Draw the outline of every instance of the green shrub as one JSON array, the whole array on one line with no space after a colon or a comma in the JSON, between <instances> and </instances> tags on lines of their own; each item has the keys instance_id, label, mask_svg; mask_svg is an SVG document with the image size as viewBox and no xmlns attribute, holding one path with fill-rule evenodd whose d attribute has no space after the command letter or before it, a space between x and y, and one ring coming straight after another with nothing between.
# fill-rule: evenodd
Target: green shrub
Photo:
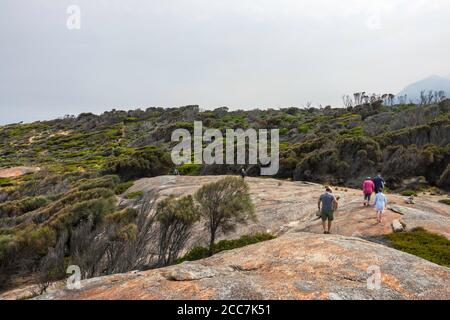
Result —
<instances>
[{"instance_id":1,"label":"green shrub","mask_svg":"<svg viewBox=\"0 0 450 320\"><path fill-rule=\"evenodd\" d=\"M63 229L70 229L77 225L82 221L87 220L88 218L92 219L94 226L102 223L106 215L112 213L116 210L115 197L103 198L92 199L76 203L64 209L64 211L59 213L56 218L51 221L50 225L55 228L60 230Z\"/></svg>"},{"instance_id":2,"label":"green shrub","mask_svg":"<svg viewBox=\"0 0 450 320\"><path fill-rule=\"evenodd\" d=\"M445 204L450 205L450 198L446 199L443 199L439 200L439 202Z\"/></svg>"},{"instance_id":3,"label":"green shrub","mask_svg":"<svg viewBox=\"0 0 450 320\"><path fill-rule=\"evenodd\" d=\"M60 208L64 206L74 204L74 203L92 199L103 198L109 198L115 195L113 191L109 189L101 188L97 188L95 189L91 189L83 191L76 191L70 192L55 204Z\"/></svg>"},{"instance_id":4,"label":"green shrub","mask_svg":"<svg viewBox=\"0 0 450 320\"><path fill-rule=\"evenodd\" d=\"M210 254L209 249L206 247L196 247L192 249L187 253L187 254L177 260L178 263L181 263L185 261L193 261L205 258L209 256Z\"/></svg>"},{"instance_id":5,"label":"green shrub","mask_svg":"<svg viewBox=\"0 0 450 320\"><path fill-rule=\"evenodd\" d=\"M6 257L13 242L14 238L12 235L0 235L0 262L4 261L4 260Z\"/></svg>"},{"instance_id":6,"label":"green shrub","mask_svg":"<svg viewBox=\"0 0 450 320\"><path fill-rule=\"evenodd\" d=\"M199 220L200 216L191 194L177 199L173 195L159 202L157 206L157 211L155 215L156 219L158 222L158 265L161 266L172 264L177 260L185 245L191 235L194 224Z\"/></svg>"},{"instance_id":7,"label":"green shrub","mask_svg":"<svg viewBox=\"0 0 450 320\"><path fill-rule=\"evenodd\" d=\"M417 193L415 191L411 190L405 190L400 193L403 196L417 196Z\"/></svg>"},{"instance_id":8,"label":"green shrub","mask_svg":"<svg viewBox=\"0 0 450 320\"><path fill-rule=\"evenodd\" d=\"M133 186L134 182L135 181L126 181L128 182L124 182L117 185L116 186L114 190L115 190L115 194L118 195L123 193L131 187Z\"/></svg>"},{"instance_id":9,"label":"green shrub","mask_svg":"<svg viewBox=\"0 0 450 320\"><path fill-rule=\"evenodd\" d=\"M81 184L78 189L82 191L99 188L115 189L116 186L120 181L119 177L115 175L106 175L99 178L89 180Z\"/></svg>"},{"instance_id":10,"label":"green shrub","mask_svg":"<svg viewBox=\"0 0 450 320\"><path fill-rule=\"evenodd\" d=\"M31 211L35 210L48 204L49 200L43 197L27 197L20 200L10 201L0 204L0 218L6 216L10 217L14 216L18 216Z\"/></svg>"},{"instance_id":11,"label":"green shrub","mask_svg":"<svg viewBox=\"0 0 450 320\"><path fill-rule=\"evenodd\" d=\"M363 128L360 126L359 126L352 127L354 128L343 130L344 131L340 132L340 135L347 138L352 137L357 137L362 136L364 135Z\"/></svg>"},{"instance_id":12,"label":"green shrub","mask_svg":"<svg viewBox=\"0 0 450 320\"><path fill-rule=\"evenodd\" d=\"M260 242L274 239L275 237L273 235L266 233L256 233L258 234L250 235L245 235L238 239L232 240L222 240L215 244L215 251L218 252L226 250L229 250L241 247Z\"/></svg>"},{"instance_id":13,"label":"green shrub","mask_svg":"<svg viewBox=\"0 0 450 320\"><path fill-rule=\"evenodd\" d=\"M244 235L238 239L230 240L222 240L215 244L214 245L214 254L222 251L235 249L260 242L275 239L274 235L267 233L258 233L251 235ZM209 256L209 248L205 247L196 247L191 250L185 255L176 262L180 263L186 261L192 261L201 259L205 258Z\"/></svg>"},{"instance_id":14,"label":"green shrub","mask_svg":"<svg viewBox=\"0 0 450 320\"><path fill-rule=\"evenodd\" d=\"M124 181L145 177L163 175L167 173L173 165L169 153L158 148L152 147L148 147L128 155L121 156L117 159L107 162L104 166L104 173L109 174L118 174Z\"/></svg>"},{"instance_id":15,"label":"green shrub","mask_svg":"<svg viewBox=\"0 0 450 320\"><path fill-rule=\"evenodd\" d=\"M29 247L34 249L35 253L41 256L47 255L48 248L53 247L56 243L57 239L57 235L56 231L52 228L48 226L43 226L29 232L24 232L22 235L22 243Z\"/></svg>"},{"instance_id":16,"label":"green shrub","mask_svg":"<svg viewBox=\"0 0 450 320\"><path fill-rule=\"evenodd\" d=\"M185 175L192 176L199 175L202 167L203 166L199 164L195 164L191 163L192 164L184 164L177 167L181 175Z\"/></svg>"},{"instance_id":17,"label":"green shrub","mask_svg":"<svg viewBox=\"0 0 450 320\"><path fill-rule=\"evenodd\" d=\"M243 179L229 176L214 182L203 185L195 194L195 199L199 204L201 216L205 219L210 235L210 243L209 247L212 255L216 235L220 232L225 234L235 229L238 224L245 224L251 220L256 221L257 219L251 197L249 191L249 186Z\"/></svg>"},{"instance_id":18,"label":"green shrub","mask_svg":"<svg viewBox=\"0 0 450 320\"><path fill-rule=\"evenodd\" d=\"M287 128L283 128L279 129L279 135L282 136L287 135L289 131L289 129Z\"/></svg>"},{"instance_id":19,"label":"green shrub","mask_svg":"<svg viewBox=\"0 0 450 320\"><path fill-rule=\"evenodd\" d=\"M306 133L310 130L311 126L310 124L303 123L298 126L298 129L299 133Z\"/></svg>"},{"instance_id":20,"label":"green shrub","mask_svg":"<svg viewBox=\"0 0 450 320\"><path fill-rule=\"evenodd\" d=\"M137 191L135 192L131 192L124 195L125 198L128 199L137 199L142 197L143 195L143 191Z\"/></svg>"},{"instance_id":21,"label":"green shrub","mask_svg":"<svg viewBox=\"0 0 450 320\"><path fill-rule=\"evenodd\" d=\"M12 180L8 178L0 178L0 187L6 187L13 186L14 184Z\"/></svg>"},{"instance_id":22,"label":"green shrub","mask_svg":"<svg viewBox=\"0 0 450 320\"><path fill-rule=\"evenodd\" d=\"M120 211L117 211L106 216L106 220L110 223L123 224L128 224L134 222L138 214L137 210L133 208L128 207Z\"/></svg>"},{"instance_id":23,"label":"green shrub","mask_svg":"<svg viewBox=\"0 0 450 320\"><path fill-rule=\"evenodd\" d=\"M118 229L116 233L117 238L121 240L122 241L133 241L136 239L138 232L138 228L136 224L132 223L123 226Z\"/></svg>"},{"instance_id":24,"label":"green shrub","mask_svg":"<svg viewBox=\"0 0 450 320\"><path fill-rule=\"evenodd\" d=\"M420 257L443 266L450 267L450 240L443 236L429 232L422 228L416 228L407 232L395 233L389 234L387 237L391 246L397 249Z\"/></svg>"}]
</instances>

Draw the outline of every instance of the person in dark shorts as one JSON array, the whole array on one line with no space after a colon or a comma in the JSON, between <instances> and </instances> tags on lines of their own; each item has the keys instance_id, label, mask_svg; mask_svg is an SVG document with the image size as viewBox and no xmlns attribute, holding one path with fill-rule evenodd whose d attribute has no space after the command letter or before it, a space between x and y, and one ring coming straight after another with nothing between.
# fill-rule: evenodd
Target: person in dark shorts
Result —
<instances>
[{"instance_id":1,"label":"person in dark shorts","mask_svg":"<svg viewBox=\"0 0 450 320\"><path fill-rule=\"evenodd\" d=\"M322 194L319 198L318 204L318 208L321 214L323 229L325 234L330 234L332 223L334 219L334 211L337 209L338 203L335 197L332 192L331 188L327 186L326 188L326 192ZM328 225L327 223L328 220Z\"/></svg>"},{"instance_id":2,"label":"person in dark shorts","mask_svg":"<svg viewBox=\"0 0 450 320\"><path fill-rule=\"evenodd\" d=\"M385 182L381 175L380 171L378 174L373 180L375 188L375 193L381 192L379 191L384 188Z\"/></svg>"},{"instance_id":3,"label":"person in dark shorts","mask_svg":"<svg viewBox=\"0 0 450 320\"><path fill-rule=\"evenodd\" d=\"M375 187L374 183L369 176L367 178L363 183L364 204L364 206L369 206L370 204L370 200L371 196L374 191Z\"/></svg>"}]
</instances>

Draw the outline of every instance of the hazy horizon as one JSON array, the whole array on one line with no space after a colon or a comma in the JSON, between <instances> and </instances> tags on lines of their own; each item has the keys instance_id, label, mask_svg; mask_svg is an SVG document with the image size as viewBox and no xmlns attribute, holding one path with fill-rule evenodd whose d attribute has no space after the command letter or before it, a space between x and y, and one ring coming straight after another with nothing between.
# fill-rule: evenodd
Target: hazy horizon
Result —
<instances>
[{"instance_id":1,"label":"hazy horizon","mask_svg":"<svg viewBox=\"0 0 450 320\"><path fill-rule=\"evenodd\" d=\"M360 91L395 94L411 83L435 74L442 76L450 74L448 59L450 55L450 30L449 25L450 3L444 0L344 1L307 1L193 0L188 2L179 0L96 0L50 1L1 0L0 10L0 124L46 120L83 112L99 113L113 109L130 109L152 107L172 107L195 104L205 109L227 106L231 109L273 108L305 105L308 100L315 104L342 106L342 95ZM67 9L71 4L80 7L81 30L67 29Z\"/></svg>"}]
</instances>

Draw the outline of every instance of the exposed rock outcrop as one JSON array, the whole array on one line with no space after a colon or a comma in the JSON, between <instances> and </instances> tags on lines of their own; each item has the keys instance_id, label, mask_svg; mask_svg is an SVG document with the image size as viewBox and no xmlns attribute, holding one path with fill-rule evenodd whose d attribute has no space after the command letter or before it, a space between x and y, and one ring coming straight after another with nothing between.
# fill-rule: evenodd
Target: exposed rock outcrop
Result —
<instances>
[{"instance_id":1,"label":"exposed rock outcrop","mask_svg":"<svg viewBox=\"0 0 450 320\"><path fill-rule=\"evenodd\" d=\"M362 190L337 187L333 190L340 198L331 235L323 235L321 221L316 218L318 196L323 192L323 186L318 184L249 177L245 178L250 187L250 194L255 205L258 221L239 226L233 233L220 236L218 240L237 238L242 235L257 232L271 232L279 237L275 240L221 253L207 259L144 272L132 272L84 280L82 290L63 290L64 284L54 285L41 299L360 299L450 299L450 270L414 256L365 240L393 232L392 224L406 225L406 230L420 226L432 232L441 234L450 239L450 213L447 205L438 202L442 197L421 194L415 197L415 205L404 204L404 197L388 193L390 209L385 211L382 224L377 223L374 208L363 206ZM180 196L193 193L204 184L219 180L221 176L163 176L138 180L126 193L140 191L157 195L162 198L172 195ZM203 228L203 224L199 222L189 246L206 245L207 235ZM380 290L368 290L367 285L368 276L380 267L382 283ZM15 298L30 295L30 291L23 288L0 295L0 299ZM124 205L132 205L134 200L122 199Z\"/></svg>"},{"instance_id":2,"label":"exposed rock outcrop","mask_svg":"<svg viewBox=\"0 0 450 320\"><path fill-rule=\"evenodd\" d=\"M115 275L84 281L80 290L72 290L64 289L52 291L36 299L239 299L450 299L450 269L436 265L420 258L377 244L356 238L334 235L322 235L292 232L273 240L221 253L206 259L149 271ZM379 287L376 282L378 269L381 281Z\"/></svg>"},{"instance_id":3,"label":"exposed rock outcrop","mask_svg":"<svg viewBox=\"0 0 450 320\"><path fill-rule=\"evenodd\" d=\"M39 171L40 171L40 167L29 167L19 166L21 167L1 168L0 169L0 178L10 178L22 176L22 175L32 173Z\"/></svg>"},{"instance_id":4,"label":"exposed rock outcrop","mask_svg":"<svg viewBox=\"0 0 450 320\"><path fill-rule=\"evenodd\" d=\"M318 196L325 190L322 185L313 183L296 181L283 181L267 178L266 179L249 177L245 179L250 187L251 196L256 208L257 222L252 222L247 225L240 226L232 233L220 238L236 238L242 235L257 232L269 232L279 235L293 229L316 233L322 233L321 221L316 218ZM363 206L362 190L334 187L334 193L340 196L339 208L335 215L333 232L348 236L369 237L392 233L391 222L398 218L410 228L421 226L450 238L450 213L447 205L437 202L440 197L428 195L420 195L415 198L416 205L397 205L404 203L404 197L393 194L387 195L391 209L385 211L383 224L377 224L375 210L371 207ZM204 184L218 180L223 176L162 176L158 177L140 179L126 192L134 192L139 191L157 193L161 197L172 195L180 196L193 193ZM192 241L196 244L205 244L206 236L202 229L202 224L198 224L196 233L198 237ZM413 209L407 217L402 215L403 211Z\"/></svg>"},{"instance_id":5,"label":"exposed rock outcrop","mask_svg":"<svg viewBox=\"0 0 450 320\"><path fill-rule=\"evenodd\" d=\"M390 208L393 211L398 213L402 215L401 220L406 226L407 229L412 229L418 227L422 227L432 232L439 233L445 236L450 239L450 232L449 228L450 224L450 218L448 214L440 214L435 212L422 210L415 208L398 205L391 205Z\"/></svg>"}]
</instances>

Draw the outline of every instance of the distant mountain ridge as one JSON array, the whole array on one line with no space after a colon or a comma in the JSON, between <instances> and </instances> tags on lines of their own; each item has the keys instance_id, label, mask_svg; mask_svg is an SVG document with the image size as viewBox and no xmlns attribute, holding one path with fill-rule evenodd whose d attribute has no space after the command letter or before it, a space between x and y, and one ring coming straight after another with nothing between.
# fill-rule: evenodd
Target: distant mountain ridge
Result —
<instances>
[{"instance_id":1,"label":"distant mountain ridge","mask_svg":"<svg viewBox=\"0 0 450 320\"><path fill-rule=\"evenodd\" d=\"M407 96L407 101L418 102L420 99L420 93L423 91L444 91L446 97L450 97L450 75L445 77L434 75L418 81L409 85L400 91L396 96Z\"/></svg>"}]
</instances>

